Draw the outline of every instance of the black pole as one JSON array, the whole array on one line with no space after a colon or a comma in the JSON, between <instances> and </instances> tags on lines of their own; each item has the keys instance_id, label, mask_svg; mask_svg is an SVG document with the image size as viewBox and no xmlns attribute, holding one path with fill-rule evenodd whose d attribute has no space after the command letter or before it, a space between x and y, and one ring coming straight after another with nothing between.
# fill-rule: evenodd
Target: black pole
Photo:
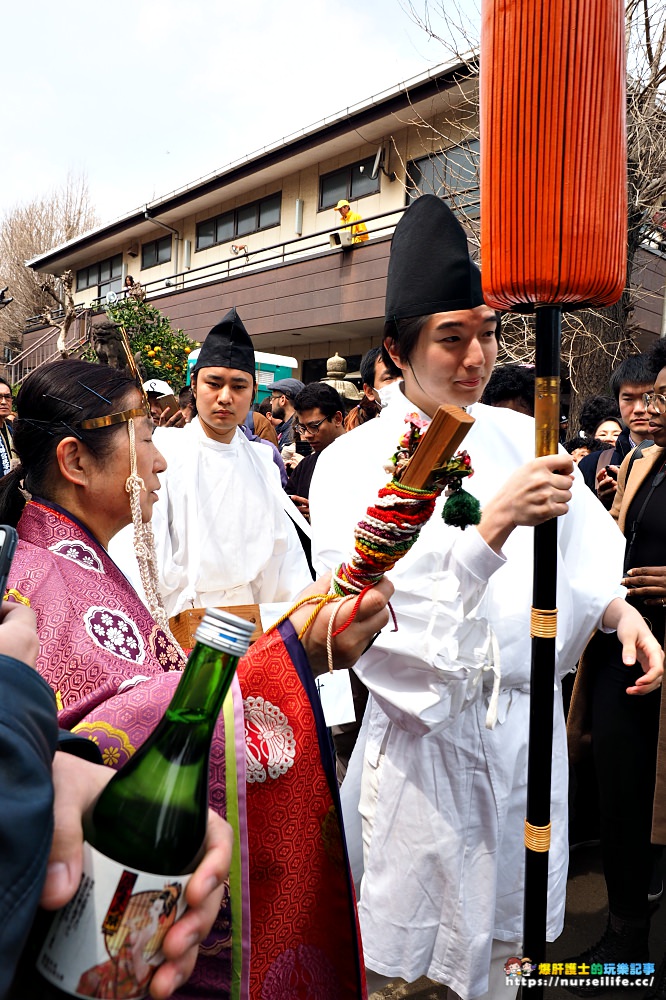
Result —
<instances>
[{"instance_id":1,"label":"black pole","mask_svg":"<svg viewBox=\"0 0 666 1000\"><path fill-rule=\"evenodd\" d=\"M523 954L537 965L534 976L538 978L538 964L545 961L549 854L553 716L557 615L556 608L557 565L557 517L535 527L534 550L533 600L531 627L532 645L526 822L525 827L526 859L524 897ZM536 457L558 453L560 406L559 388L560 382L561 309L549 306L536 308L535 403ZM533 986L529 996L535 998L543 996L543 987Z\"/></svg>"}]
</instances>

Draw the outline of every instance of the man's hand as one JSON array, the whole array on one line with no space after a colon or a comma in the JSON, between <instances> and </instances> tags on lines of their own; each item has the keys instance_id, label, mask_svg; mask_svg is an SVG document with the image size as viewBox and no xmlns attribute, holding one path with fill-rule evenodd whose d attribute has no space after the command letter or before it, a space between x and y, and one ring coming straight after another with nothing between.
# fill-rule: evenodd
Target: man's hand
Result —
<instances>
[{"instance_id":1,"label":"man's hand","mask_svg":"<svg viewBox=\"0 0 666 1000\"><path fill-rule=\"evenodd\" d=\"M309 499L295 495L291 495L290 498L300 512L309 523L310 520Z\"/></svg>"},{"instance_id":2,"label":"man's hand","mask_svg":"<svg viewBox=\"0 0 666 1000\"><path fill-rule=\"evenodd\" d=\"M369 590L363 597L353 622L348 628L332 640L333 662L335 668L348 668L354 665L375 636L390 620L387 605L394 590L393 585L384 577L378 585ZM332 615L336 614L333 632L349 620L356 598L352 597L343 604L341 599L325 604L301 640L306 651L314 675L328 671L328 658L326 644L328 625ZM315 604L306 604L290 615L291 622L298 634L312 612ZM299 596L327 594L330 586L330 574L326 574L303 591Z\"/></svg>"},{"instance_id":3,"label":"man's hand","mask_svg":"<svg viewBox=\"0 0 666 1000\"><path fill-rule=\"evenodd\" d=\"M622 584L627 588L631 595L641 599L646 605L659 606L666 606L666 567L661 566L649 567L633 568L629 570L627 576L622 580Z\"/></svg>"},{"instance_id":4,"label":"man's hand","mask_svg":"<svg viewBox=\"0 0 666 1000\"><path fill-rule=\"evenodd\" d=\"M218 913L230 864L233 836L230 826L216 814L209 810L205 855L189 881L185 895L189 908L180 920L170 928L164 940L163 949L166 960L153 977L150 993L154 1000L165 1000L190 976L196 961L199 943L207 936ZM71 899L79 885L82 871L82 815L115 773L109 768L89 763L67 753L57 752L54 759L53 773L55 794L55 830L45 885L42 892L41 905L46 909L59 909Z\"/></svg>"},{"instance_id":5,"label":"man's hand","mask_svg":"<svg viewBox=\"0 0 666 1000\"><path fill-rule=\"evenodd\" d=\"M164 427L176 427L180 428L185 426L186 422L185 416L180 408L174 413L169 416L169 409L163 411L155 426Z\"/></svg>"},{"instance_id":6,"label":"man's hand","mask_svg":"<svg viewBox=\"0 0 666 1000\"><path fill-rule=\"evenodd\" d=\"M597 494L607 508L610 509L617 489L617 477L619 470L618 466L609 466L601 469L597 476ZM609 469L614 476L609 474Z\"/></svg>"},{"instance_id":7,"label":"man's hand","mask_svg":"<svg viewBox=\"0 0 666 1000\"><path fill-rule=\"evenodd\" d=\"M644 695L656 690L662 683L664 668L664 651L639 612L624 600L616 597L608 606L603 616L604 627L616 629L618 639L623 646L622 655L623 663L630 666L638 661L644 672L642 676L637 677L636 684L625 689L628 695Z\"/></svg>"},{"instance_id":8,"label":"man's hand","mask_svg":"<svg viewBox=\"0 0 666 1000\"><path fill-rule=\"evenodd\" d=\"M478 530L486 542L497 553L516 526L534 526L567 512L573 481L573 462L569 456L558 454L540 457L521 467L504 483L502 490L485 505Z\"/></svg>"}]
</instances>

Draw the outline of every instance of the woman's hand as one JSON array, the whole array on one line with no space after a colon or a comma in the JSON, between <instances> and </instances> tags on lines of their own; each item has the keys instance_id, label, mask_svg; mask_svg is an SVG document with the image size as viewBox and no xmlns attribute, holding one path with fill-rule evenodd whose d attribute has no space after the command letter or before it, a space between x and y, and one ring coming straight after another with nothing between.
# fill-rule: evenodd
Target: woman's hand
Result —
<instances>
[{"instance_id":1,"label":"woman's hand","mask_svg":"<svg viewBox=\"0 0 666 1000\"><path fill-rule=\"evenodd\" d=\"M630 569L622 582L632 596L641 599L646 605L659 606L666 606L666 566L644 567Z\"/></svg>"},{"instance_id":2,"label":"woman's hand","mask_svg":"<svg viewBox=\"0 0 666 1000\"><path fill-rule=\"evenodd\" d=\"M540 457L521 467L505 482L500 493L496 494L484 507L481 521L478 530L488 545L498 553L516 526L534 526L566 513L571 496L571 487L573 483L573 462L569 456L557 454Z\"/></svg>"},{"instance_id":3,"label":"woman's hand","mask_svg":"<svg viewBox=\"0 0 666 1000\"><path fill-rule=\"evenodd\" d=\"M616 597L608 606L603 616L603 625L607 628L614 628L622 645L622 660L627 665L632 665L638 661L644 672L642 676L638 677L634 685L626 688L627 694L640 695L647 694L655 690L661 685L664 671L664 652L661 646L638 611L624 600Z\"/></svg>"},{"instance_id":4,"label":"woman's hand","mask_svg":"<svg viewBox=\"0 0 666 1000\"><path fill-rule=\"evenodd\" d=\"M352 624L332 640L333 662L335 668L348 668L354 665L375 636L390 621L387 605L394 590L393 585L384 577L378 585L369 590L362 598ZM356 596L341 605L342 599L330 602L323 607L301 640L307 654L314 675L328 671L328 660L326 643L329 620L339 607L334 624L334 632L349 620L356 600ZM298 634L317 605L313 603L304 605L290 615L290 620ZM328 594L331 577L330 573L320 578L302 592L300 596Z\"/></svg>"},{"instance_id":5,"label":"woman's hand","mask_svg":"<svg viewBox=\"0 0 666 1000\"><path fill-rule=\"evenodd\" d=\"M166 960L153 977L150 993L154 1000L166 1000L191 974L197 958L199 944L208 934L218 913L231 860L233 836L230 826L214 812L209 811L205 855L189 881L185 895L189 907L181 919L170 928L164 940L163 949ZM59 909L70 900L78 888L82 871L83 844L82 815L114 774L110 768L93 764L66 753L56 752L53 765L55 830L45 885L42 892L41 905L46 909Z\"/></svg>"}]
</instances>

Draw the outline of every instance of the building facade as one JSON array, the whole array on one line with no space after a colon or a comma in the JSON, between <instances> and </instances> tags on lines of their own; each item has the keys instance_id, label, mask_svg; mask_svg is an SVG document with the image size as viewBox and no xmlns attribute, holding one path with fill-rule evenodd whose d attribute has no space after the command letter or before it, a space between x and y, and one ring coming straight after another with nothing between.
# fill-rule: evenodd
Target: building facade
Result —
<instances>
[{"instance_id":1,"label":"building facade","mask_svg":"<svg viewBox=\"0 0 666 1000\"><path fill-rule=\"evenodd\" d=\"M453 206L468 214L473 229L479 213L477 82L475 65L460 62L436 69L252 155L30 261L34 270L57 275L68 269L74 273L74 300L78 310L94 308L123 293L127 273L141 283L149 301L198 342L231 305L237 306L258 350L295 356L306 376L309 361L320 362L336 352L348 358L350 371L357 367L354 359L381 340L389 246L392 233L407 204L420 193L431 192L447 197ZM365 219L369 240L344 246L334 240L341 231L335 205L343 198ZM49 335L43 325L26 332L25 348Z\"/></svg>"}]
</instances>

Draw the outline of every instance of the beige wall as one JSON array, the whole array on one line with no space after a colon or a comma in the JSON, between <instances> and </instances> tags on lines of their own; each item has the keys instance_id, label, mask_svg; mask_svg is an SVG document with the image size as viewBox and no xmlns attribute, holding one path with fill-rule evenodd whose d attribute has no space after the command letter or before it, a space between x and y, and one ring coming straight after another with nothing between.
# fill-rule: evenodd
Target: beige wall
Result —
<instances>
[{"instance_id":1,"label":"beige wall","mask_svg":"<svg viewBox=\"0 0 666 1000\"><path fill-rule=\"evenodd\" d=\"M184 241L191 241L190 280L205 283L237 274L246 267L244 256L236 257L230 251L231 243L247 245L252 266L269 263L272 253L266 249L297 238L294 227L296 200L303 199L303 237L292 250L299 253L326 248L323 237L307 239L309 235L336 228L340 217L333 209L318 211L320 176L372 155L377 149L378 141L350 146L345 152L284 176L281 184L260 185L233 199L224 199L222 191L219 201L203 212L184 216L171 224L180 232L178 270L184 272ZM466 122L463 110L452 108L445 113L434 113L428 121L418 118L384 137L384 145L389 151L387 170L396 174L394 182L380 172L380 192L353 201L351 206L366 218L401 209L405 203L405 176L407 161L441 150L469 138L476 121ZM282 188L281 225L196 252L196 227L197 223L275 193ZM92 252L85 264L92 264L122 251L124 271L145 284L171 278L175 271L176 242L172 246L172 260L166 264L141 271L141 244L166 235L166 231L156 226L154 232L133 240L127 236L119 238L117 248L98 256ZM75 293L75 304L89 304L95 296L94 288ZM130 242L139 242L139 257L132 258L126 252ZM379 236L380 222L370 226L370 237ZM397 223L398 216L386 222Z\"/></svg>"}]
</instances>

